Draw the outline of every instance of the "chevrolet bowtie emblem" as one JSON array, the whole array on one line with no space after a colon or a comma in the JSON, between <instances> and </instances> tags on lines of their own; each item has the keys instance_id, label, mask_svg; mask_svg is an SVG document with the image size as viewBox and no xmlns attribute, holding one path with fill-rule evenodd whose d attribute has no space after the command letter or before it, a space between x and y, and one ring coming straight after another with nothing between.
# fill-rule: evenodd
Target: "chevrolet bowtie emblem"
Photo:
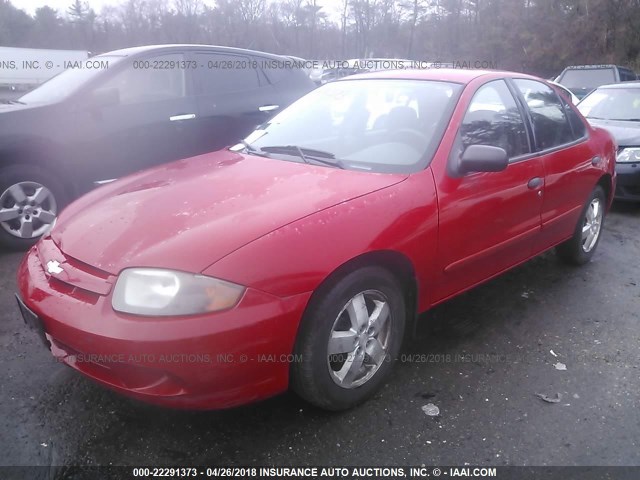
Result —
<instances>
[{"instance_id":1,"label":"chevrolet bowtie emblem","mask_svg":"<svg viewBox=\"0 0 640 480\"><path fill-rule=\"evenodd\" d=\"M55 260L51 260L47 262L47 269L48 273L53 274L59 274L63 272L63 270L60 266L59 262Z\"/></svg>"}]
</instances>

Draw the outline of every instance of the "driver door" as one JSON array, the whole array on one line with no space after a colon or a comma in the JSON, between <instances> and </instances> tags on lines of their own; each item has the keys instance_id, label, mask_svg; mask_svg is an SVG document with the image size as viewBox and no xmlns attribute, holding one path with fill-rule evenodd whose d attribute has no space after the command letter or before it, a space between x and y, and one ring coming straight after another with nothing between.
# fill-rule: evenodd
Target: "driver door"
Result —
<instances>
[{"instance_id":1,"label":"driver door","mask_svg":"<svg viewBox=\"0 0 640 480\"><path fill-rule=\"evenodd\" d=\"M93 89L82 99L88 103L76 110L77 140L73 150L77 169L82 172L87 184L118 178L136 171L188 156L194 143L194 132L190 125L196 118L195 98L191 94L189 70L182 67L183 53L170 53L131 61ZM113 100L103 105L92 104L92 99L109 98Z\"/></svg>"}]
</instances>

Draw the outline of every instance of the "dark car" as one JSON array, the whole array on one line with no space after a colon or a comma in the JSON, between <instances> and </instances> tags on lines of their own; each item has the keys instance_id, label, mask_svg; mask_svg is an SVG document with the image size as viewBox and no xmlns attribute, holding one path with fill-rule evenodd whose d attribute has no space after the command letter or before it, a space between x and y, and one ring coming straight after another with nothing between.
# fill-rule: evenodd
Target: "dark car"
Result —
<instances>
[{"instance_id":1,"label":"dark car","mask_svg":"<svg viewBox=\"0 0 640 480\"><path fill-rule=\"evenodd\" d=\"M628 68L614 65L582 65L580 66L570 66L564 69L563 72L554 80L567 88L580 99L601 85L632 81L638 80L637 74Z\"/></svg>"},{"instance_id":2,"label":"dark car","mask_svg":"<svg viewBox=\"0 0 640 480\"><path fill-rule=\"evenodd\" d=\"M622 200L640 202L640 82L631 82L631 83L608 85L600 87L582 100L578 106L578 108L591 124L607 129L614 137L618 145L616 169L618 179L615 194L616 200Z\"/></svg>"},{"instance_id":3,"label":"dark car","mask_svg":"<svg viewBox=\"0 0 640 480\"><path fill-rule=\"evenodd\" d=\"M102 54L77 65L69 65L67 70L18 100L0 104L0 243L15 248L24 248L32 244L49 229L62 207L71 200L94 187L133 172L159 164L216 150L236 142L281 109L314 88L314 84L302 69L287 67L287 58L255 51L223 47L188 45L164 45L131 48Z\"/></svg>"}]
</instances>

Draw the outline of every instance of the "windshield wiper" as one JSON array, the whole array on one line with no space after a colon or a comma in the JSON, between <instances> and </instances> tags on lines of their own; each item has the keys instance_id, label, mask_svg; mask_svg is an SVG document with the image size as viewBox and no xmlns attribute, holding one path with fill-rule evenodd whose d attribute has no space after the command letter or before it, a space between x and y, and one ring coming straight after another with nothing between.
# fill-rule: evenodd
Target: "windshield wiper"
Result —
<instances>
[{"instance_id":1,"label":"windshield wiper","mask_svg":"<svg viewBox=\"0 0 640 480\"><path fill-rule=\"evenodd\" d=\"M300 147L296 145L283 145L279 146L266 146L261 148L262 151L273 153L293 154L301 158L305 163L310 164L314 162L333 167L342 169L346 168L342 161L338 159L335 159L335 154L326 151Z\"/></svg>"},{"instance_id":2,"label":"windshield wiper","mask_svg":"<svg viewBox=\"0 0 640 480\"><path fill-rule=\"evenodd\" d=\"M18 104L25 105L27 104L18 100L0 99L0 103L5 104Z\"/></svg>"},{"instance_id":3,"label":"windshield wiper","mask_svg":"<svg viewBox=\"0 0 640 480\"><path fill-rule=\"evenodd\" d=\"M608 120L615 121L622 121L639 122L640 120L640 118L627 118L623 119L610 119Z\"/></svg>"}]
</instances>

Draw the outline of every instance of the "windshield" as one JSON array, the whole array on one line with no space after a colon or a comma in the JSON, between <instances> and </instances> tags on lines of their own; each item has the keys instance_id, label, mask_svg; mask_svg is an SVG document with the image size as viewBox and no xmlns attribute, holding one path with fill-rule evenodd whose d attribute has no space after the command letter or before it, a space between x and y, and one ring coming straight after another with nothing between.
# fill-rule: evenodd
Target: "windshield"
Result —
<instances>
[{"instance_id":1,"label":"windshield","mask_svg":"<svg viewBox=\"0 0 640 480\"><path fill-rule=\"evenodd\" d=\"M561 84L570 89L592 89L602 85L613 83L615 82L615 77L613 68L603 68L599 69L571 69L566 71L560 80Z\"/></svg>"},{"instance_id":2,"label":"windshield","mask_svg":"<svg viewBox=\"0 0 640 480\"><path fill-rule=\"evenodd\" d=\"M294 161L301 161L300 149L311 158L319 151L323 157L338 160L341 168L400 173L410 173L422 169L429 161L440 141L463 85L453 83L417 80L373 79L336 81L318 88L293 104L246 138L245 143L234 146L233 151L245 148L250 152L267 152L269 156Z\"/></svg>"},{"instance_id":3,"label":"windshield","mask_svg":"<svg viewBox=\"0 0 640 480\"><path fill-rule=\"evenodd\" d=\"M49 103L59 101L69 96L75 92L89 81L102 73L105 68L87 68L84 66L96 65L107 66L111 69L115 64L123 60L125 57L103 55L90 58L91 62L83 64L83 68L69 68L44 83L37 88L23 96L19 100L24 103ZM93 60L100 60L101 62L93 62Z\"/></svg>"},{"instance_id":4,"label":"windshield","mask_svg":"<svg viewBox=\"0 0 640 480\"><path fill-rule=\"evenodd\" d=\"M588 118L592 118L612 120L636 120L640 119L640 88L610 88L606 89L598 89L585 98L578 104L578 108L583 115Z\"/></svg>"}]
</instances>

